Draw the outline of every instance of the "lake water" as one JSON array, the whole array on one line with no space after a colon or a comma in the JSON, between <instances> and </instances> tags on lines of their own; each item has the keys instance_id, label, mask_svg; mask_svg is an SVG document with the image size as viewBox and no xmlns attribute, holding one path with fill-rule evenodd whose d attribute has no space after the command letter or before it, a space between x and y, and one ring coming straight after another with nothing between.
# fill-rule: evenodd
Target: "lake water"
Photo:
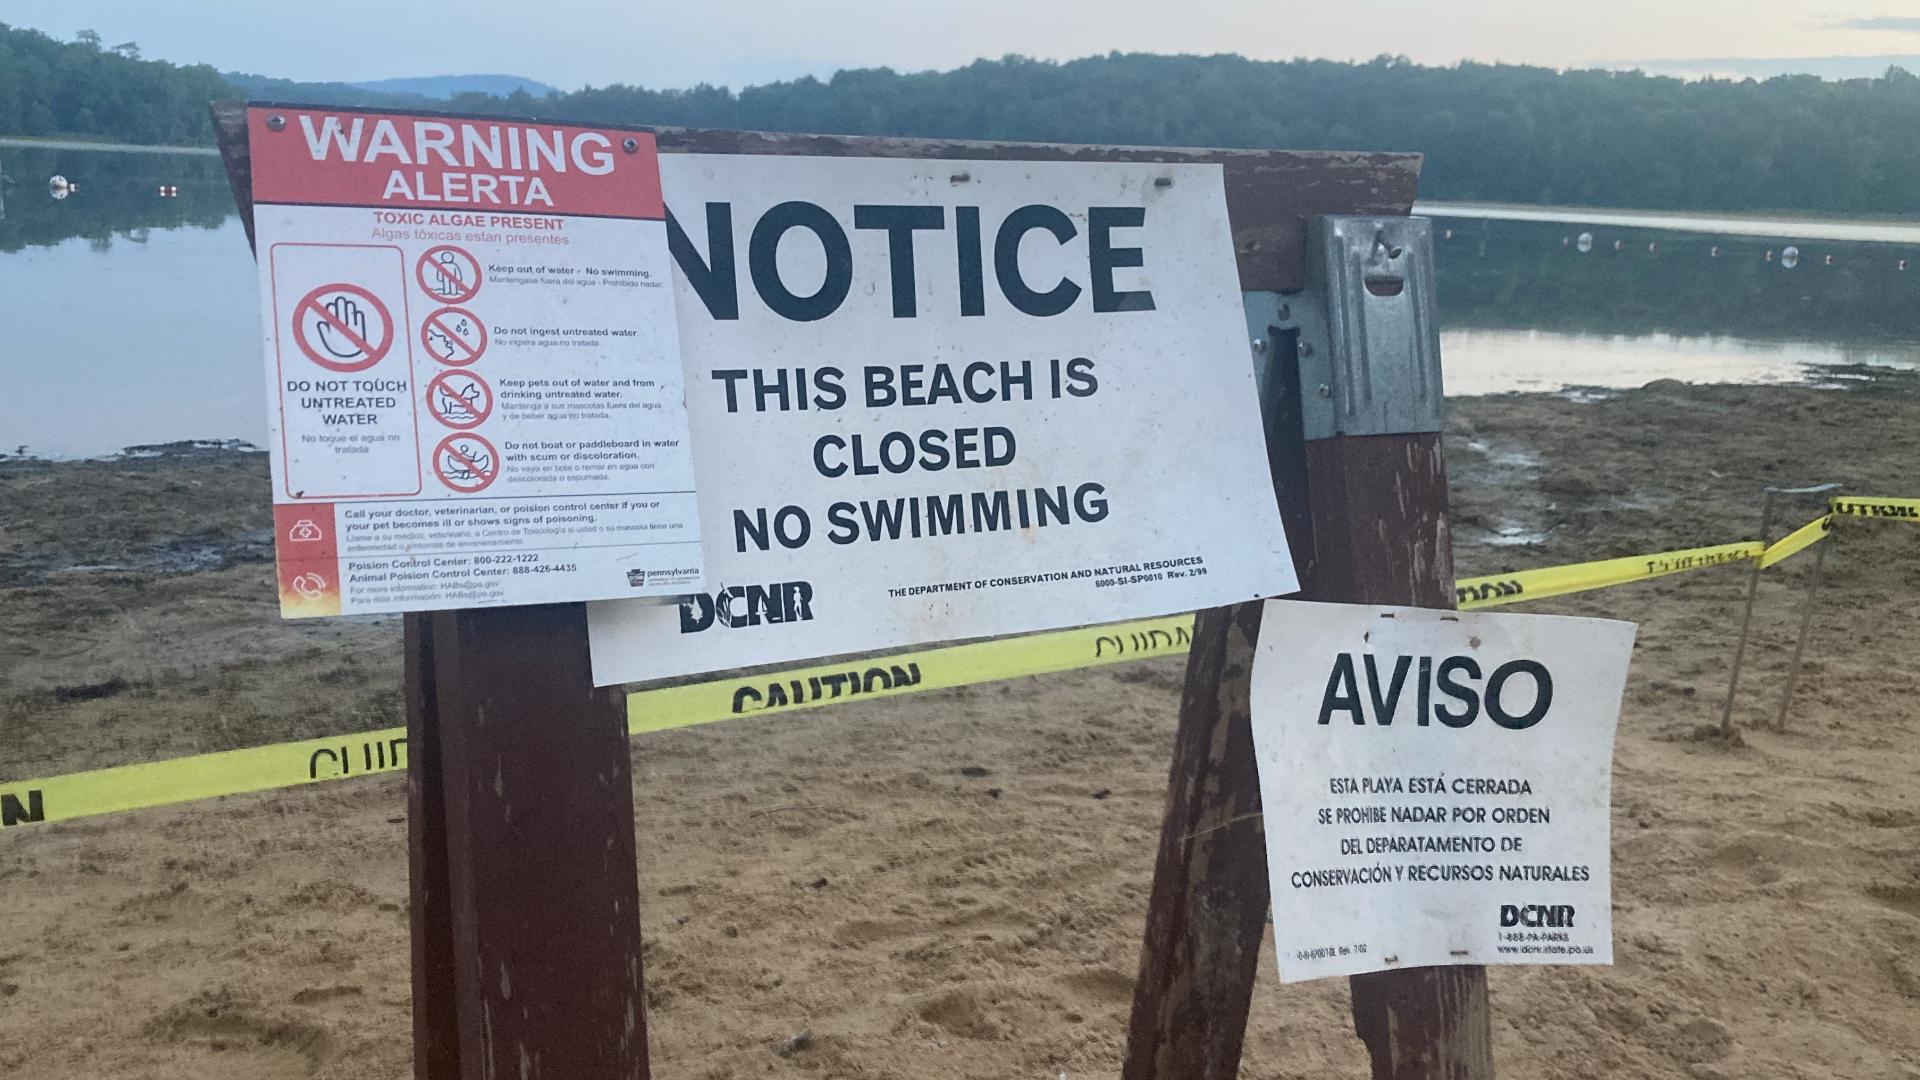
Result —
<instances>
[{"instance_id":1,"label":"lake water","mask_svg":"<svg viewBox=\"0 0 1920 1080\"><path fill-rule=\"evenodd\" d=\"M1435 221L1443 353L1449 394L1634 386L1659 378L1746 382L1857 377L1864 366L1920 367L1920 229L1910 225L1476 207L1429 207ZM217 157L0 147L0 447L51 456L89 456L135 445L194 439L263 440L266 388L262 374L254 266ZM66 200L51 199L46 180L59 173L79 186Z\"/></svg>"}]
</instances>

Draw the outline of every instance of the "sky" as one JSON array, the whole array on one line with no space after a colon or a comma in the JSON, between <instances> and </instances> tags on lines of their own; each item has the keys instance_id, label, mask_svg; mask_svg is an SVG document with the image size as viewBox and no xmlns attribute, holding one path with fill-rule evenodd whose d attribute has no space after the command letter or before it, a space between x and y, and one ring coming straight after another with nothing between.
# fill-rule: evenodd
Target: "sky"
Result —
<instances>
[{"instance_id":1,"label":"sky","mask_svg":"<svg viewBox=\"0 0 1920 1080\"><path fill-rule=\"evenodd\" d=\"M1909 0L1136 0L707 0L697 3L591 0L331 0L315 8L280 0L0 0L0 22L38 29L64 39L83 29L96 29L108 45L134 40L149 57L310 81L352 81L439 74L498 73L519 75L567 89L621 82L659 88L707 82L735 87L851 67L889 66L899 70L945 69L1009 53L1063 60L1112 51L1238 53L1260 59L1363 59L1390 52L1435 65L1470 59L1551 66L1638 66L1675 74L1770 74L1780 70L1877 74L1888 62L1920 56L1920 6Z\"/></svg>"}]
</instances>

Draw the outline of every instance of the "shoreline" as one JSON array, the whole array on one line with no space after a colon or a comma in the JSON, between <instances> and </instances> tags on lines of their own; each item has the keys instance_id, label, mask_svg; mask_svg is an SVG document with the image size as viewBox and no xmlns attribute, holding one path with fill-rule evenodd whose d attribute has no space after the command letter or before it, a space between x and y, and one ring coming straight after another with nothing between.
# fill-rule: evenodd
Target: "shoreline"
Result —
<instances>
[{"instance_id":1,"label":"shoreline","mask_svg":"<svg viewBox=\"0 0 1920 1080\"><path fill-rule=\"evenodd\" d=\"M1413 214L1439 218L1563 223L1768 238L1857 242L1920 243L1920 215L1879 217L1800 215L1783 212L1739 212L1555 206L1475 202L1420 201L1414 205Z\"/></svg>"},{"instance_id":2,"label":"shoreline","mask_svg":"<svg viewBox=\"0 0 1920 1080\"><path fill-rule=\"evenodd\" d=\"M106 142L72 138L24 136L0 136L0 149L29 149L187 155L219 157L219 151L216 147L180 146L168 146Z\"/></svg>"},{"instance_id":3,"label":"shoreline","mask_svg":"<svg viewBox=\"0 0 1920 1080\"><path fill-rule=\"evenodd\" d=\"M90 462L103 463L224 453L241 455L268 454L269 449L243 437L190 437L158 443L136 444L101 453L72 455L45 455L32 452L32 444L23 444L28 453L11 453L0 449L0 465L51 465ZM1797 386L1828 392L1844 391L1862 380L1911 378L1920 369L1884 364L1796 361L1803 369L1795 377L1777 380L1743 379L1725 381L1693 382L1675 377L1664 377L1658 380L1696 386ZM1550 388L1522 387L1446 394L1449 407L1516 395L1537 394L1567 395L1582 402L1633 391L1636 387L1570 382ZM1500 327L1481 331L1492 335L1509 333ZM1442 333L1474 333L1473 328ZM1782 344L1782 348L1798 346L1798 341Z\"/></svg>"}]
</instances>

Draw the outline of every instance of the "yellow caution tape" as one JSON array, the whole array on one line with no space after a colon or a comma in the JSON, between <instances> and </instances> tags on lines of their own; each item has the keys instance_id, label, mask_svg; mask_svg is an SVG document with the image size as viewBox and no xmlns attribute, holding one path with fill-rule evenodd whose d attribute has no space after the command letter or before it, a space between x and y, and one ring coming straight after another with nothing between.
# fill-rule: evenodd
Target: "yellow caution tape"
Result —
<instances>
[{"instance_id":1,"label":"yellow caution tape","mask_svg":"<svg viewBox=\"0 0 1920 1080\"><path fill-rule=\"evenodd\" d=\"M47 778L0 784L0 827L58 821L236 794L289 787L405 769L406 729L390 728L358 734L300 741L108 768Z\"/></svg>"},{"instance_id":2,"label":"yellow caution tape","mask_svg":"<svg viewBox=\"0 0 1920 1080\"><path fill-rule=\"evenodd\" d=\"M1471 610L1603 588L1723 564L1748 561L1761 557L1768 549L1757 540L1633 556L1464 579L1456 582L1457 608Z\"/></svg>"},{"instance_id":3,"label":"yellow caution tape","mask_svg":"<svg viewBox=\"0 0 1920 1080\"><path fill-rule=\"evenodd\" d=\"M1182 653L1190 646L1192 616L1182 615L931 649L842 663L633 692L628 695L628 728L633 735L741 717L785 712ZM407 741L404 727L270 745L0 784L0 829L405 770ZM1755 540L1463 579L1456 584L1458 608L1472 610L1614 586L1702 568L1755 560L1770 567L1826 538L1837 516L1920 521L1920 499L1852 496L1832 499L1831 511L1769 546Z\"/></svg>"},{"instance_id":4,"label":"yellow caution tape","mask_svg":"<svg viewBox=\"0 0 1920 1080\"><path fill-rule=\"evenodd\" d=\"M1819 517L1770 545L1754 541L1687 549L1463 579L1456 581L1457 607L1463 610L1479 609L1614 586L1690 570L1758 559L1761 569L1774 566L1829 536L1836 515L1883 517L1920 517L1920 499L1835 500L1831 513Z\"/></svg>"},{"instance_id":5,"label":"yellow caution tape","mask_svg":"<svg viewBox=\"0 0 1920 1080\"><path fill-rule=\"evenodd\" d=\"M1191 641L1192 615L1169 617L957 645L892 656L629 693L628 730L634 734L685 727L739 717L784 712L1095 666L1136 659L1185 653Z\"/></svg>"},{"instance_id":6,"label":"yellow caution tape","mask_svg":"<svg viewBox=\"0 0 1920 1080\"><path fill-rule=\"evenodd\" d=\"M1882 519L1892 519L1920 523L1920 499L1858 496L1842 496L1831 499L1831 508L1834 515Z\"/></svg>"},{"instance_id":7,"label":"yellow caution tape","mask_svg":"<svg viewBox=\"0 0 1920 1080\"><path fill-rule=\"evenodd\" d=\"M628 695L628 732L639 734L746 716L792 711L848 701L867 700L1186 652L1191 642L1192 615L1181 615L937 648L837 664L633 692ZM405 728L388 729L129 765L45 778L0 783L0 828L43 823L403 770L407 765Z\"/></svg>"},{"instance_id":8,"label":"yellow caution tape","mask_svg":"<svg viewBox=\"0 0 1920 1080\"><path fill-rule=\"evenodd\" d=\"M1828 514L1814 520L1767 547L1760 559L1759 566L1764 569L1775 565L1825 538L1830 533L1833 523L1833 514Z\"/></svg>"}]
</instances>

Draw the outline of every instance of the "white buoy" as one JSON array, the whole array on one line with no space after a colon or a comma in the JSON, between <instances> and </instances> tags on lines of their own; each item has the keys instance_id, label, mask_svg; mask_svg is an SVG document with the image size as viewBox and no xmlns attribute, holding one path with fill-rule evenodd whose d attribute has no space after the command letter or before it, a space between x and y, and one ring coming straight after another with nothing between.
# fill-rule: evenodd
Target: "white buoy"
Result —
<instances>
[{"instance_id":1,"label":"white buoy","mask_svg":"<svg viewBox=\"0 0 1920 1080\"><path fill-rule=\"evenodd\" d=\"M1593 235L1589 232L1583 232L1577 236L1576 242L1577 250L1581 253L1587 253L1591 251L1593 247L1594 241Z\"/></svg>"},{"instance_id":2,"label":"white buoy","mask_svg":"<svg viewBox=\"0 0 1920 1080\"><path fill-rule=\"evenodd\" d=\"M1790 245L1782 249L1780 261L1782 267L1786 269L1792 269L1796 267L1799 261L1800 252L1797 246Z\"/></svg>"},{"instance_id":3,"label":"white buoy","mask_svg":"<svg viewBox=\"0 0 1920 1080\"><path fill-rule=\"evenodd\" d=\"M64 199L71 192L72 187L67 179L61 175L53 175L48 182L49 194L55 199Z\"/></svg>"}]
</instances>

